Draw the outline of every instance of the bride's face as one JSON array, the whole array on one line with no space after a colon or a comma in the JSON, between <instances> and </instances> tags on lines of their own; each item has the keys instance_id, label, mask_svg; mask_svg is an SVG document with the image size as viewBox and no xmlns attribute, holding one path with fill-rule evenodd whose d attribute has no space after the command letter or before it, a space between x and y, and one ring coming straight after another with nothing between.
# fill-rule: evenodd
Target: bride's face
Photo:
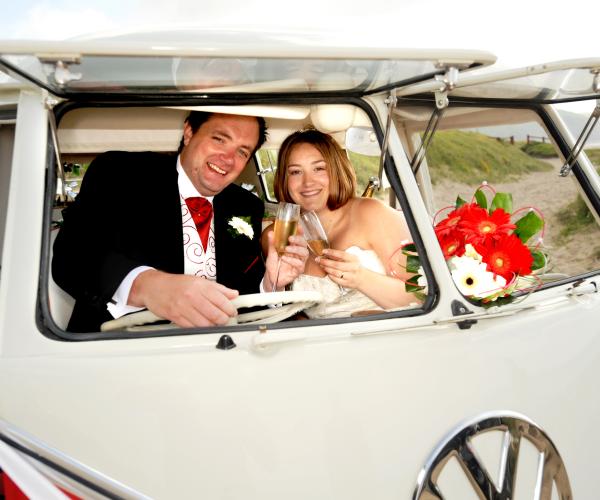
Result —
<instances>
[{"instance_id":1,"label":"bride's face","mask_svg":"<svg viewBox=\"0 0 600 500\"><path fill-rule=\"evenodd\" d=\"M294 147L289 156L289 161L287 168L288 190L294 202L300 205L305 210L313 210L318 211L326 207L329 194L329 178L328 167L323 157L317 148L310 144L303 143Z\"/></svg>"}]
</instances>

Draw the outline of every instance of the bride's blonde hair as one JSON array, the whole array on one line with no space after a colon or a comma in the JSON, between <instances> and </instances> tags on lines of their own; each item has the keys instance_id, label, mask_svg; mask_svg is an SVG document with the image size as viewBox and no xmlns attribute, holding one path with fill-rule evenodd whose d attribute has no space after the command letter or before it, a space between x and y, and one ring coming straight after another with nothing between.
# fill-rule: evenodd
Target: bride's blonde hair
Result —
<instances>
[{"instance_id":1,"label":"bride's blonde hair","mask_svg":"<svg viewBox=\"0 0 600 500\"><path fill-rule=\"evenodd\" d=\"M289 158L294 148L301 144L309 144L315 147L321 154L327 166L327 171L330 179L327 206L331 211L347 203L350 198L354 197L357 183L354 170L346 154L332 137L315 129L306 129L293 133L285 139L279 151L277 166L274 181L274 190L276 198L280 201L293 202L288 187L288 170Z\"/></svg>"}]
</instances>

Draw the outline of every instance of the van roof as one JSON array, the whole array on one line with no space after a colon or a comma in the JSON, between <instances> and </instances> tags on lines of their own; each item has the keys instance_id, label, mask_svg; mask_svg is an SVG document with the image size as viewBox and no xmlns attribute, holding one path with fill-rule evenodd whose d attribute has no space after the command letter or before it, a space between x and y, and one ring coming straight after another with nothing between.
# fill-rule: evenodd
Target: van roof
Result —
<instances>
[{"instance_id":1,"label":"van roof","mask_svg":"<svg viewBox=\"0 0 600 500\"><path fill-rule=\"evenodd\" d=\"M295 90L306 92L335 91L362 92L389 85L402 86L412 82L426 80L452 66L467 70L492 64L496 59L493 54L477 50L431 49L407 49L382 44L362 38L359 46L354 37L339 33L329 34L301 31L284 32L241 30L190 30L126 33L103 37L83 37L61 41L36 41L18 40L0 41L0 63L10 75L28 79L57 95L94 92L163 93L175 90L194 91L277 92Z\"/></svg>"},{"instance_id":2,"label":"van roof","mask_svg":"<svg viewBox=\"0 0 600 500\"><path fill-rule=\"evenodd\" d=\"M186 94L197 97L213 94L303 94L328 93L362 95L396 88L400 97L437 93L444 74L450 67L458 68L460 74L450 96L462 98L522 99L544 103L597 98L600 74L600 59L579 59L540 64L506 71L493 71L490 67L497 58L491 53L477 50L400 48L370 37L361 37L360 47L353 33L300 30L282 31L236 29L196 29L158 30L85 36L63 41L36 41L16 40L0 41L0 66L13 80L0 79L0 86L14 85L13 79L28 80L60 97L73 98L83 95L95 95L105 99L120 95L135 96Z\"/></svg>"}]
</instances>

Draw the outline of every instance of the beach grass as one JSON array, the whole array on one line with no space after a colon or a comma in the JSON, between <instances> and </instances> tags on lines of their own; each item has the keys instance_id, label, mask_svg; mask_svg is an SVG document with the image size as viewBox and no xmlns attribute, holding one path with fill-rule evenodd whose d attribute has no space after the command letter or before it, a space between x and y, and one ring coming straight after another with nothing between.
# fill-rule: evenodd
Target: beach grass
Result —
<instances>
[{"instance_id":1,"label":"beach grass","mask_svg":"<svg viewBox=\"0 0 600 500\"><path fill-rule=\"evenodd\" d=\"M548 171L553 168L544 162L527 154L518 146L475 132L453 130L451 131L440 131L435 134L427 153L427 160L433 181L446 178L461 182L472 183L476 180L495 183L513 181L530 172Z\"/></svg>"}]
</instances>

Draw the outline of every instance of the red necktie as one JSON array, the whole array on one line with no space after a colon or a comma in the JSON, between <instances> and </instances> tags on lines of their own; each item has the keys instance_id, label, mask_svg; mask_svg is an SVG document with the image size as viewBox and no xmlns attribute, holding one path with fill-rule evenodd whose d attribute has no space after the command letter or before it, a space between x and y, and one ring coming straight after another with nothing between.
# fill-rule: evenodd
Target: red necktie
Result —
<instances>
[{"instance_id":1,"label":"red necktie","mask_svg":"<svg viewBox=\"0 0 600 500\"><path fill-rule=\"evenodd\" d=\"M207 250L208 238L210 230L212 215L212 204L206 199L202 197L191 197L184 199L189 209L199 234L205 251Z\"/></svg>"}]
</instances>

